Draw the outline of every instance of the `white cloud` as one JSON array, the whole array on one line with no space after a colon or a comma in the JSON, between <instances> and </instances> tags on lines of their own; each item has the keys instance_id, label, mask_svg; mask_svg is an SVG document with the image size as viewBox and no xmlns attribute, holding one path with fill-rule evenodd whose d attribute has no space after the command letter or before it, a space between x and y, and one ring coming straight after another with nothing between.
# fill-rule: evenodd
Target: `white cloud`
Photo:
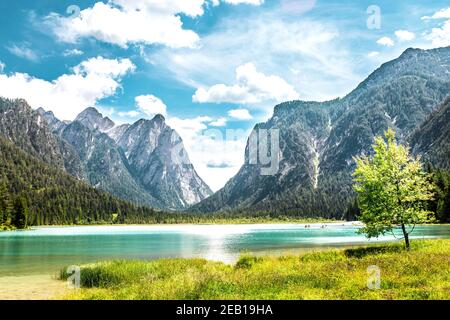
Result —
<instances>
[{"instance_id":1,"label":"white cloud","mask_svg":"<svg viewBox=\"0 0 450 320\"><path fill-rule=\"evenodd\" d=\"M414 39L415 38L415 34L412 32L405 30L398 30L394 32L396 36L400 41L410 41Z\"/></svg>"},{"instance_id":2,"label":"white cloud","mask_svg":"<svg viewBox=\"0 0 450 320\"><path fill-rule=\"evenodd\" d=\"M203 134L197 136L188 143L190 146L186 148L197 172L202 178L211 188L212 190L216 191L225 185L225 183L237 173L244 162L244 153L246 142L249 132L243 130L238 134L236 139L232 139L233 134L230 130L226 130L224 134L217 129L208 129Z\"/></svg>"},{"instance_id":3,"label":"white cloud","mask_svg":"<svg viewBox=\"0 0 450 320\"><path fill-rule=\"evenodd\" d=\"M72 56L79 56L84 54L85 53L81 50L77 49L68 49L63 52L63 56L67 57Z\"/></svg>"},{"instance_id":4,"label":"white cloud","mask_svg":"<svg viewBox=\"0 0 450 320\"><path fill-rule=\"evenodd\" d=\"M167 123L178 132L183 139L186 137L188 138L199 133L203 130L207 129L207 122L214 120L208 116L198 116L200 117L190 118L184 119L176 117L170 117L167 119Z\"/></svg>"},{"instance_id":5,"label":"white cloud","mask_svg":"<svg viewBox=\"0 0 450 320\"><path fill-rule=\"evenodd\" d=\"M135 67L129 59L105 59L101 57L97 57L88 60L73 68L71 74L63 74L53 81L49 81L33 77L25 73L15 73L10 75L0 74L0 96L11 98L25 98L33 108L43 107L44 109L53 111L57 117L63 120L70 120L74 118L83 110L88 107L93 106L100 100L114 95L120 86L120 79L127 73L133 71Z\"/></svg>"},{"instance_id":6,"label":"white cloud","mask_svg":"<svg viewBox=\"0 0 450 320\"><path fill-rule=\"evenodd\" d=\"M208 124L209 126L218 127L222 127L226 126L227 122L227 119L225 117L221 117L213 121Z\"/></svg>"},{"instance_id":7,"label":"white cloud","mask_svg":"<svg viewBox=\"0 0 450 320\"><path fill-rule=\"evenodd\" d=\"M438 27L432 28L431 32L426 35L425 38L431 41L434 47L444 47L450 45L450 6L449 8L445 8L435 12L431 17L427 16L421 18L424 20L428 20L435 19L433 20L448 19L443 24Z\"/></svg>"},{"instance_id":8,"label":"white cloud","mask_svg":"<svg viewBox=\"0 0 450 320\"><path fill-rule=\"evenodd\" d=\"M140 112L139 112L135 110L130 110L132 111L120 112L117 113L119 117L134 118L140 115Z\"/></svg>"},{"instance_id":9,"label":"white cloud","mask_svg":"<svg viewBox=\"0 0 450 320\"><path fill-rule=\"evenodd\" d=\"M222 2L233 5L244 4L246 4L258 6L264 3L264 0L222 0ZM220 0L212 0L212 4L215 6L219 5L220 4Z\"/></svg>"},{"instance_id":10,"label":"white cloud","mask_svg":"<svg viewBox=\"0 0 450 320\"><path fill-rule=\"evenodd\" d=\"M433 46L436 47L445 47L450 45L450 20L448 20L444 22L444 24L439 28L433 28L431 32L425 37L429 40L431 40Z\"/></svg>"},{"instance_id":11,"label":"white cloud","mask_svg":"<svg viewBox=\"0 0 450 320\"><path fill-rule=\"evenodd\" d=\"M166 122L180 134L190 159L201 178L215 191L223 187L226 182L237 173L244 162L244 152L247 138L249 134L249 130L233 130L207 129L213 119L207 115L193 118L183 119L175 117L169 117Z\"/></svg>"},{"instance_id":12,"label":"white cloud","mask_svg":"<svg viewBox=\"0 0 450 320\"><path fill-rule=\"evenodd\" d=\"M326 100L345 95L359 83L365 74L355 74L355 62L352 58L352 51L347 48L348 43L339 31L339 27L330 20L317 21L306 17L301 19L280 15L280 11L273 9L248 15L244 18L229 16L219 21L210 34L203 36L195 50L161 48L156 51L147 51L144 55L147 61L164 73L168 71L179 81L194 88L208 88L213 84L223 83L232 86L236 80L235 70L229 66L240 66L252 61L265 75L277 75L299 91L302 99ZM248 107L266 110L273 109L273 102L252 104ZM295 74L290 70L296 70Z\"/></svg>"},{"instance_id":13,"label":"white cloud","mask_svg":"<svg viewBox=\"0 0 450 320\"><path fill-rule=\"evenodd\" d=\"M22 44L18 45L14 44L11 46L7 46L6 49L11 53L19 57L24 58L31 61L37 61L39 58L37 54L25 44Z\"/></svg>"},{"instance_id":14,"label":"white cloud","mask_svg":"<svg viewBox=\"0 0 450 320\"><path fill-rule=\"evenodd\" d=\"M288 12L291 13L299 14L307 12L311 10L315 7L317 0L280 0L282 9L283 9Z\"/></svg>"},{"instance_id":15,"label":"white cloud","mask_svg":"<svg viewBox=\"0 0 450 320\"><path fill-rule=\"evenodd\" d=\"M77 66L73 68L76 74L95 74L106 75L112 77L118 77L123 76L130 71L134 71L135 67L133 63L128 59L121 59L120 62L115 59L106 59L100 56L82 62Z\"/></svg>"},{"instance_id":16,"label":"white cloud","mask_svg":"<svg viewBox=\"0 0 450 320\"><path fill-rule=\"evenodd\" d=\"M254 103L259 103L265 101L272 101L279 102L289 100L294 100L299 98L299 94L295 91L294 87L290 85L283 79L277 76L272 75L268 76L257 71L254 63L247 63L236 68L236 78L237 84L230 86L223 84L214 85L208 89L202 88L197 89L193 97L193 101L203 103L207 102L220 103L226 102L243 104Z\"/></svg>"},{"instance_id":17,"label":"white cloud","mask_svg":"<svg viewBox=\"0 0 450 320\"><path fill-rule=\"evenodd\" d=\"M391 38L387 37L383 37L379 39L378 38L377 42L379 45L388 46L394 46L395 43L394 42Z\"/></svg>"},{"instance_id":18,"label":"white cloud","mask_svg":"<svg viewBox=\"0 0 450 320\"><path fill-rule=\"evenodd\" d=\"M434 13L431 17L429 16L424 16L420 19L424 20L439 19L450 19L450 7L448 8L444 8Z\"/></svg>"},{"instance_id":19,"label":"white cloud","mask_svg":"<svg viewBox=\"0 0 450 320\"><path fill-rule=\"evenodd\" d=\"M4 64L1 60L0 63L0 72L1 74L4 70L6 65L5 66L5 62Z\"/></svg>"},{"instance_id":20,"label":"white cloud","mask_svg":"<svg viewBox=\"0 0 450 320\"><path fill-rule=\"evenodd\" d=\"M158 114L165 116L167 115L167 107L162 100L157 97L153 95L142 95L137 97L136 96L135 101L139 110L145 114L150 117L152 117Z\"/></svg>"},{"instance_id":21,"label":"white cloud","mask_svg":"<svg viewBox=\"0 0 450 320\"><path fill-rule=\"evenodd\" d=\"M74 43L79 39L85 37L93 37L100 41L120 46L125 48L130 44L160 44L175 48L184 47L194 47L199 39L198 35L193 31L184 29L179 13L192 17L203 16L203 6L206 0L111 0L106 3L100 2L95 3L92 7L82 10L77 17L66 17L53 13L46 17L45 22L53 31L60 41Z\"/></svg>"},{"instance_id":22,"label":"white cloud","mask_svg":"<svg viewBox=\"0 0 450 320\"><path fill-rule=\"evenodd\" d=\"M246 109L233 109L228 112L228 114L231 118L239 120L249 120L253 118L249 111Z\"/></svg>"},{"instance_id":23,"label":"white cloud","mask_svg":"<svg viewBox=\"0 0 450 320\"><path fill-rule=\"evenodd\" d=\"M381 53L377 51L373 51L368 53L368 57L371 58L372 58L377 56Z\"/></svg>"}]
</instances>

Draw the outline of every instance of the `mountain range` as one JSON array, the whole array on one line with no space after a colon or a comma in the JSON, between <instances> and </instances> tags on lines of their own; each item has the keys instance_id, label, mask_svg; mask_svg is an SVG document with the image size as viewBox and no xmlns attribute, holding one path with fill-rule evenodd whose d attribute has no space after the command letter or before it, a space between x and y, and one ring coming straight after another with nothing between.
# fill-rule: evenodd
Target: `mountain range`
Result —
<instances>
[{"instance_id":1,"label":"mountain range","mask_svg":"<svg viewBox=\"0 0 450 320\"><path fill-rule=\"evenodd\" d=\"M247 143L245 154L245 163L236 175L220 190L210 197L191 208L193 212L242 211L261 211L280 214L296 214L304 216L319 216L331 218L341 218L353 196L351 174L355 166L354 157L370 153L374 137L382 134L389 127L394 128L401 143L410 144L413 151L417 154L423 155L426 160L449 168L449 145L448 96L450 92L450 47L430 50L408 49L398 58L384 64L375 71L354 90L343 98L325 102L291 101L276 105L272 118L255 126L252 135L279 130L279 149L276 157L279 163L279 168L274 175L262 175L260 170L266 166L252 160L251 138Z\"/></svg>"},{"instance_id":2,"label":"mountain range","mask_svg":"<svg viewBox=\"0 0 450 320\"><path fill-rule=\"evenodd\" d=\"M212 193L210 189L197 174L184 148L182 140L178 134L165 123L165 118L158 114L151 120L142 119L131 125L116 126L113 121L102 115L94 108L88 108L78 115L72 122L58 120L51 111L47 112L41 108L35 111L23 100L12 100L0 98L0 134L26 152L49 164L61 169L101 190L106 191L122 199L131 201L136 204L167 210L181 210L204 199ZM178 153L183 155L182 161L176 161Z\"/></svg>"},{"instance_id":3,"label":"mountain range","mask_svg":"<svg viewBox=\"0 0 450 320\"><path fill-rule=\"evenodd\" d=\"M117 125L94 108L87 108L72 121L59 121L52 112L41 108L34 110L22 99L11 100L0 98L0 137L5 140L4 150L13 150L11 144L25 154L96 188L140 206L197 213L234 212L266 212L272 214L335 218L342 218L349 203L354 202L351 174L355 167L354 156L370 154L374 137L381 134L390 127L395 129L399 142L410 146L413 153L432 165L446 170L450 170L450 47L428 50L408 49L398 58L382 65L345 97L325 102L303 101L288 101L275 106L273 116L266 122L257 124L247 142L244 164L236 175L220 190L213 194L196 172L183 145L182 137L168 125L162 115L156 115L152 120L142 119L130 124ZM266 159L269 154L276 171L270 172ZM18 163L15 158L6 164ZM261 148L267 145L267 150Z\"/></svg>"}]
</instances>

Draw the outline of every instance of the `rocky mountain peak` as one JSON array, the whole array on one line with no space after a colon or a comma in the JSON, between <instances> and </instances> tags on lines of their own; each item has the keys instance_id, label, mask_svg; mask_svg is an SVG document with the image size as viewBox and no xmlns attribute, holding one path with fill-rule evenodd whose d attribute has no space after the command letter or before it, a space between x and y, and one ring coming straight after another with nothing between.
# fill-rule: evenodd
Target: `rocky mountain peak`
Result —
<instances>
[{"instance_id":1,"label":"rocky mountain peak","mask_svg":"<svg viewBox=\"0 0 450 320\"><path fill-rule=\"evenodd\" d=\"M181 137L170 127L165 122L163 115L157 115L151 120L142 119L129 126L121 136L118 143L125 153L130 167L135 174L140 184L156 198L161 200L167 208L174 209L185 208L206 198L212 193L210 189L197 174L185 151Z\"/></svg>"},{"instance_id":2,"label":"rocky mountain peak","mask_svg":"<svg viewBox=\"0 0 450 320\"><path fill-rule=\"evenodd\" d=\"M46 113L46 112L42 107L38 107L40 108L36 109L37 112L42 115ZM49 112L51 112L50 110Z\"/></svg>"},{"instance_id":3,"label":"rocky mountain peak","mask_svg":"<svg viewBox=\"0 0 450 320\"><path fill-rule=\"evenodd\" d=\"M155 115L153 119L150 121L157 123L165 123L165 117L163 115L159 114L158 114L156 115Z\"/></svg>"},{"instance_id":4,"label":"rocky mountain peak","mask_svg":"<svg viewBox=\"0 0 450 320\"><path fill-rule=\"evenodd\" d=\"M84 125L91 130L98 130L102 132L108 131L108 130L112 129L115 125L113 121L107 117L103 117L103 115L96 109L92 107L89 107L82 112L76 117L75 121L78 121Z\"/></svg>"},{"instance_id":5,"label":"rocky mountain peak","mask_svg":"<svg viewBox=\"0 0 450 320\"><path fill-rule=\"evenodd\" d=\"M145 118L139 120L133 124L131 126L135 128L149 128L147 129L154 128L163 128L168 127L165 121L165 117L160 114L156 114L151 120L147 119L143 119Z\"/></svg>"},{"instance_id":6,"label":"rocky mountain peak","mask_svg":"<svg viewBox=\"0 0 450 320\"><path fill-rule=\"evenodd\" d=\"M39 108L35 111L45 119L49 126L52 131L58 133L62 130L63 130L66 125L66 123L62 121L61 121L56 117L52 111L46 111L42 108Z\"/></svg>"}]
</instances>

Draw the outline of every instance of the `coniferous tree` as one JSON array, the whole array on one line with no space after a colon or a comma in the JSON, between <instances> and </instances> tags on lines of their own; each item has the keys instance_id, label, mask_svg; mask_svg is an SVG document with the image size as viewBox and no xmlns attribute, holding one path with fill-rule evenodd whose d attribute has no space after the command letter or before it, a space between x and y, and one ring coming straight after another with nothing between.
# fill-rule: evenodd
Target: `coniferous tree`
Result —
<instances>
[{"instance_id":1,"label":"coniferous tree","mask_svg":"<svg viewBox=\"0 0 450 320\"><path fill-rule=\"evenodd\" d=\"M432 211L436 213L436 216L439 222L445 223L450 222L450 173L444 170L440 169L434 169L434 168L430 170L433 175L433 180L437 187L436 197L431 202L430 207Z\"/></svg>"},{"instance_id":2,"label":"coniferous tree","mask_svg":"<svg viewBox=\"0 0 450 320\"><path fill-rule=\"evenodd\" d=\"M349 202L347 210L345 214L345 220L350 221L352 221L357 220L361 213L359 207L358 199L356 198Z\"/></svg>"},{"instance_id":3,"label":"coniferous tree","mask_svg":"<svg viewBox=\"0 0 450 320\"><path fill-rule=\"evenodd\" d=\"M0 226L2 225L6 225L9 223L11 210L11 205L10 196L6 183L6 179L1 177L0 182Z\"/></svg>"},{"instance_id":4,"label":"coniferous tree","mask_svg":"<svg viewBox=\"0 0 450 320\"><path fill-rule=\"evenodd\" d=\"M12 218L12 225L19 229L23 229L27 227L28 217L28 207L27 202L24 196L18 196L15 200L14 202Z\"/></svg>"}]
</instances>

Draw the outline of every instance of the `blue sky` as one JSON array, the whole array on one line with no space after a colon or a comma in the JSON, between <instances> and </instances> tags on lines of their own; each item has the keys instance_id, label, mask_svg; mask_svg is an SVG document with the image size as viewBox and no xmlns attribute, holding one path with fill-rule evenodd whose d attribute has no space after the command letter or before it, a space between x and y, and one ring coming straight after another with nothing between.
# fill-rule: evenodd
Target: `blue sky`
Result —
<instances>
[{"instance_id":1,"label":"blue sky","mask_svg":"<svg viewBox=\"0 0 450 320\"><path fill-rule=\"evenodd\" d=\"M243 161L245 141L249 130L258 122L265 121L271 116L274 105L285 100L326 100L345 95L382 63L396 57L408 47L430 48L450 45L450 8L447 1L344 1L306 0L141 0L80 1L68 0L12 1L0 0L0 96L26 98L34 108L42 107L53 111L59 118L70 120L86 107L95 106L118 123L131 122L163 113L169 123L183 138L191 159L202 178L216 191L239 169Z\"/></svg>"}]
</instances>

